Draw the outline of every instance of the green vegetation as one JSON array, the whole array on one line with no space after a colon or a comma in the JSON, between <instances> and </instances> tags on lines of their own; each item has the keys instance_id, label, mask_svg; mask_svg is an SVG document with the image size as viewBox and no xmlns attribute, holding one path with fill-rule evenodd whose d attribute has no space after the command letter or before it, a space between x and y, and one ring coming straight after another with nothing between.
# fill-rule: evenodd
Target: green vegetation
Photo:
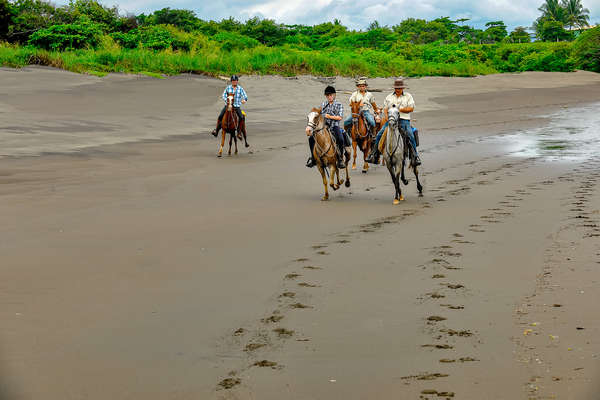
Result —
<instances>
[{"instance_id":1,"label":"green vegetation","mask_svg":"<svg viewBox=\"0 0 600 400\"><path fill-rule=\"evenodd\" d=\"M584 17L566 19L569 3L576 10L578 0L549 0L540 10L544 13L538 20L550 42L530 42L530 36L522 26L509 34L503 21L489 21L483 30L465 25L466 19L454 21L446 17L430 21L409 18L392 27L382 26L375 21L364 31L351 31L338 21L311 26L278 24L271 20L254 18L242 23L231 18L219 22L201 20L191 11L165 8L148 15L120 16L117 9L104 6L94 0L72 0L67 6L57 7L44 0L0 0L0 65L16 67L38 64L101 75L111 72L133 72L156 76L192 72L212 75L243 74L296 74L389 76L393 75L416 76L434 75L451 76L470 76L500 72L537 71L570 71L581 68L597 71L600 63L598 52L600 47L598 28L581 35L575 42L556 42L556 38L572 39L574 35L563 28L569 23L580 24L588 23ZM3 30L1 21L8 21ZM554 14L563 20L556 21Z\"/></svg>"}]
</instances>

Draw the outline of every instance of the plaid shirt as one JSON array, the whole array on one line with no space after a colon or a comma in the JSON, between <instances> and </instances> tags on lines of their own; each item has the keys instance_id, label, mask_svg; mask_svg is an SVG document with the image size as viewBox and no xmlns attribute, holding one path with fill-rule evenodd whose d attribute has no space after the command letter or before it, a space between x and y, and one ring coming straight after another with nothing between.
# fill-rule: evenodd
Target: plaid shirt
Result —
<instances>
[{"instance_id":1,"label":"plaid shirt","mask_svg":"<svg viewBox=\"0 0 600 400\"><path fill-rule=\"evenodd\" d=\"M331 104L327 101L322 103L321 107L322 111L322 115L328 114L334 116L338 116L343 117L343 105L335 99ZM326 124L331 127L338 126L340 125L340 121L329 119L325 119Z\"/></svg>"},{"instance_id":2,"label":"plaid shirt","mask_svg":"<svg viewBox=\"0 0 600 400\"><path fill-rule=\"evenodd\" d=\"M225 103L227 103L228 94L234 94L233 106L238 108L241 107L241 101L243 100L247 101L248 99L247 95L244 89L239 85L234 89L232 85L228 85L224 91L222 97Z\"/></svg>"}]
</instances>

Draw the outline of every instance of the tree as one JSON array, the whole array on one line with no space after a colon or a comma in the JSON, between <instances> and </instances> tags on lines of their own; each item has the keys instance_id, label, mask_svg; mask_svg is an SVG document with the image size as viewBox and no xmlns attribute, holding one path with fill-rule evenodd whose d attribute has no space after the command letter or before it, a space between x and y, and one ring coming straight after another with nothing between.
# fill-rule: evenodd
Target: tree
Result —
<instances>
[{"instance_id":1,"label":"tree","mask_svg":"<svg viewBox=\"0 0 600 400\"><path fill-rule=\"evenodd\" d=\"M585 26L589 26L589 10L583 7L580 0L562 0L562 7L564 8L565 20L566 25L571 28L576 27L581 28Z\"/></svg>"},{"instance_id":2,"label":"tree","mask_svg":"<svg viewBox=\"0 0 600 400\"><path fill-rule=\"evenodd\" d=\"M544 4L537 9L542 12L541 18L548 20L552 20L564 23L566 22L566 15L565 10L561 3L557 0L546 0Z\"/></svg>"},{"instance_id":3,"label":"tree","mask_svg":"<svg viewBox=\"0 0 600 400\"><path fill-rule=\"evenodd\" d=\"M584 69L597 72L600 72L600 27L595 27L584 32L578 37L573 45L573 55L577 62L577 67Z\"/></svg>"},{"instance_id":4,"label":"tree","mask_svg":"<svg viewBox=\"0 0 600 400\"><path fill-rule=\"evenodd\" d=\"M507 36L507 31L506 26L503 21L493 21L485 24L487 28L484 32L484 37L489 41L495 42L499 42Z\"/></svg>"},{"instance_id":5,"label":"tree","mask_svg":"<svg viewBox=\"0 0 600 400\"><path fill-rule=\"evenodd\" d=\"M564 41L573 39L573 34L570 32L565 30L562 22L557 21L553 20L545 20L540 29L540 37L542 41Z\"/></svg>"},{"instance_id":6,"label":"tree","mask_svg":"<svg viewBox=\"0 0 600 400\"><path fill-rule=\"evenodd\" d=\"M515 43L529 43L531 40L529 33L527 32L525 27L519 26L514 29L509 36L511 41Z\"/></svg>"},{"instance_id":7,"label":"tree","mask_svg":"<svg viewBox=\"0 0 600 400\"><path fill-rule=\"evenodd\" d=\"M171 9L167 7L154 12L149 18L149 22L152 24L156 24L173 25L185 31L189 32L196 29L198 27L200 20L198 19L193 11L182 9Z\"/></svg>"},{"instance_id":8,"label":"tree","mask_svg":"<svg viewBox=\"0 0 600 400\"><path fill-rule=\"evenodd\" d=\"M9 31L9 27L13 22L13 18L16 14L11 4L6 0L0 0L0 40L6 39Z\"/></svg>"}]
</instances>

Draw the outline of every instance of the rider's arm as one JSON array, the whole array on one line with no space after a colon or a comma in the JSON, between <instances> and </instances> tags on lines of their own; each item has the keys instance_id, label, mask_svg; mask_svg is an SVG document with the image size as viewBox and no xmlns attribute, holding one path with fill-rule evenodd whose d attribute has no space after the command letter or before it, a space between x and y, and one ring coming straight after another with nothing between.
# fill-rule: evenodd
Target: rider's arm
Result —
<instances>
[{"instance_id":1,"label":"rider's arm","mask_svg":"<svg viewBox=\"0 0 600 400\"><path fill-rule=\"evenodd\" d=\"M409 98L407 106L399 110L400 112L405 113L410 113L414 111L414 107L415 105L413 97L409 94L407 93L408 98Z\"/></svg>"},{"instance_id":2,"label":"rider's arm","mask_svg":"<svg viewBox=\"0 0 600 400\"><path fill-rule=\"evenodd\" d=\"M227 86L224 91L222 95L222 98L225 103L227 103L227 92L228 86Z\"/></svg>"},{"instance_id":3,"label":"rider's arm","mask_svg":"<svg viewBox=\"0 0 600 400\"><path fill-rule=\"evenodd\" d=\"M247 95L244 89L240 85L241 92L243 99L243 100L245 103L248 99Z\"/></svg>"}]
</instances>

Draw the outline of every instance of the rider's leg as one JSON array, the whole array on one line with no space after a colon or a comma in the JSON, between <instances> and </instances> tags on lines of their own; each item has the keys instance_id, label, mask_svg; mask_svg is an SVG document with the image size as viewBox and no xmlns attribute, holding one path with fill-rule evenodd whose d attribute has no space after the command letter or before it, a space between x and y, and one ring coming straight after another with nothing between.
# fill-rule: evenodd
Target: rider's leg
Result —
<instances>
[{"instance_id":1,"label":"rider's leg","mask_svg":"<svg viewBox=\"0 0 600 400\"><path fill-rule=\"evenodd\" d=\"M344 129L348 132L352 131L351 130L352 122L352 114L345 119L343 123Z\"/></svg>"},{"instance_id":2,"label":"rider's leg","mask_svg":"<svg viewBox=\"0 0 600 400\"><path fill-rule=\"evenodd\" d=\"M309 139L310 155L306 163L306 166L310 168L314 167L316 164L316 163L313 156L313 151L315 143L314 137L310 135Z\"/></svg>"},{"instance_id":3,"label":"rider's leg","mask_svg":"<svg viewBox=\"0 0 600 400\"><path fill-rule=\"evenodd\" d=\"M338 150L338 158L337 156L338 161L337 164L338 168L345 168L345 164L343 156L344 154L344 143L345 143L340 127L336 125L331 128L332 132L335 136L337 144Z\"/></svg>"},{"instance_id":4,"label":"rider's leg","mask_svg":"<svg viewBox=\"0 0 600 400\"><path fill-rule=\"evenodd\" d=\"M378 163L380 154L378 149L379 141L380 141L383 134L388 125L387 121L381 128L376 137L372 146L371 151L369 155L366 160L367 162L374 163Z\"/></svg>"},{"instance_id":5,"label":"rider's leg","mask_svg":"<svg viewBox=\"0 0 600 400\"><path fill-rule=\"evenodd\" d=\"M221 128L221 126L222 120L227 108L227 105L225 105L221 111L218 117L217 122L216 128L212 131L213 136L217 136L219 131Z\"/></svg>"},{"instance_id":6,"label":"rider's leg","mask_svg":"<svg viewBox=\"0 0 600 400\"><path fill-rule=\"evenodd\" d=\"M410 120L401 119L400 122L400 126L406 133L408 138L411 145L414 156L414 162L416 165L420 165L421 161L418 154L415 137L414 136L412 128L410 125Z\"/></svg>"},{"instance_id":7,"label":"rider's leg","mask_svg":"<svg viewBox=\"0 0 600 400\"><path fill-rule=\"evenodd\" d=\"M242 135L241 128L241 121L245 119L240 107L234 107L234 109L238 116L238 126L237 130L238 132L238 136L241 140L241 133Z\"/></svg>"}]
</instances>

